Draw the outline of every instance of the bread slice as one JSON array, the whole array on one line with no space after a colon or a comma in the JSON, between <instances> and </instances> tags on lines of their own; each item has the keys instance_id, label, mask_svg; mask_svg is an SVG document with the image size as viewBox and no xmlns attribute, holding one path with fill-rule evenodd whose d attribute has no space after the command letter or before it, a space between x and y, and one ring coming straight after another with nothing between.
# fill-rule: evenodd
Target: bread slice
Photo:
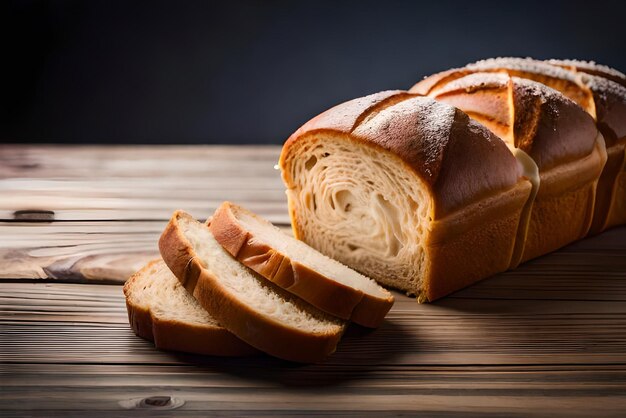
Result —
<instances>
[{"instance_id":1,"label":"bread slice","mask_svg":"<svg viewBox=\"0 0 626 418\"><path fill-rule=\"evenodd\" d=\"M373 280L326 256L304 243L285 234L269 222L241 207L225 201L216 211L210 223L210 228L218 242L231 254L241 262L266 278L329 314L369 327L379 326L393 304L393 296Z\"/></svg>"},{"instance_id":2,"label":"bread slice","mask_svg":"<svg viewBox=\"0 0 626 418\"><path fill-rule=\"evenodd\" d=\"M207 225L198 222L183 211L176 211L159 239L160 252L165 262L183 285L218 322L242 340L258 349L276 357L297 362L319 362L333 352L345 329L345 322L322 312L244 266L230 255L214 238Z\"/></svg>"},{"instance_id":3,"label":"bread slice","mask_svg":"<svg viewBox=\"0 0 626 418\"><path fill-rule=\"evenodd\" d=\"M280 166L286 187L294 235L321 252L384 284L418 296L419 301L432 301L509 267L522 211L530 196L531 184L523 175L521 166L501 139L454 107L401 91L387 91L357 99L338 105L307 122L286 141L281 154Z\"/></svg>"},{"instance_id":4,"label":"bread slice","mask_svg":"<svg viewBox=\"0 0 626 418\"><path fill-rule=\"evenodd\" d=\"M150 262L128 279L123 288L131 327L138 336L154 342L155 346L160 349L219 356L245 356L259 352L226 330L207 312L199 304L183 287L161 259L157 259Z\"/></svg>"}]
</instances>

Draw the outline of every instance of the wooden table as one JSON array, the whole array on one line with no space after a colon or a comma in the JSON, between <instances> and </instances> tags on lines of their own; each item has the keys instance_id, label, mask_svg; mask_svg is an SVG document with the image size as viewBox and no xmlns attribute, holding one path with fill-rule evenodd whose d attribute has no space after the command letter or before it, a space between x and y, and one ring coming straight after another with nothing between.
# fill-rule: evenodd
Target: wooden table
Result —
<instances>
[{"instance_id":1,"label":"wooden table","mask_svg":"<svg viewBox=\"0 0 626 418\"><path fill-rule=\"evenodd\" d=\"M396 293L396 303L383 326L374 332L352 327L333 356L318 365L297 365L262 356L244 359L224 359L158 351L129 330L121 285L128 275L157 254L156 240L174 208L183 208L199 219L206 218L221 201L228 199L245 205L289 230L283 184L274 168L280 149L276 147L63 147L1 145L0 154L0 413L8 415L85 416L99 415L123 417L170 410L174 415L325 415L376 416L395 414L510 416L517 415L626 416L626 228L617 228L484 281L433 304L418 305L415 300Z\"/></svg>"}]
</instances>

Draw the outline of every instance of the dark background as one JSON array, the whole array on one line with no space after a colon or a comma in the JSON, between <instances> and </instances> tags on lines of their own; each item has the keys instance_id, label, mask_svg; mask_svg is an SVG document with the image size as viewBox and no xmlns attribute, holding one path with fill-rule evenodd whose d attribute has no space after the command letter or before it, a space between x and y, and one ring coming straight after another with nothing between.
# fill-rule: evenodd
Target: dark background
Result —
<instances>
[{"instance_id":1,"label":"dark background","mask_svg":"<svg viewBox=\"0 0 626 418\"><path fill-rule=\"evenodd\" d=\"M626 71L626 10L622 1L559 1L457 2L440 0L425 2L391 1L300 2L282 1L236 1L224 2L194 1L31 1L3 2L0 9L2 69L0 99L0 138L1 142L132 143L281 143L288 135L309 118L338 102L386 89L405 89L427 74L490 56L523 56L592 59Z\"/></svg>"}]
</instances>

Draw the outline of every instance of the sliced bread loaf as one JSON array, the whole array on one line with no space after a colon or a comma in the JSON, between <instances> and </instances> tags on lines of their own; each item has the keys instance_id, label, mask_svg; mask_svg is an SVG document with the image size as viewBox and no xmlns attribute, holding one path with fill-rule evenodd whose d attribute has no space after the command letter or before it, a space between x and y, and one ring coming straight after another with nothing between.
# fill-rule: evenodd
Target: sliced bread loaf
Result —
<instances>
[{"instance_id":1,"label":"sliced bread loaf","mask_svg":"<svg viewBox=\"0 0 626 418\"><path fill-rule=\"evenodd\" d=\"M294 235L321 252L375 279L380 283L417 295L420 301L432 301L488 276L507 269L511 261L520 219L531 192L531 182L523 176L522 167L502 140L459 110L429 98L410 95L405 92L389 91L353 100L337 106L312 119L292 135L284 145L279 162L286 188Z\"/></svg>"},{"instance_id":2,"label":"sliced bread loaf","mask_svg":"<svg viewBox=\"0 0 626 418\"><path fill-rule=\"evenodd\" d=\"M374 327L380 325L393 303L393 296L373 280L338 262L324 255L306 244L287 235L269 222L241 207L225 201L216 211L210 224L210 228L217 241L232 255L244 264L271 281L322 310L336 316L365 326Z\"/></svg>"},{"instance_id":3,"label":"sliced bread loaf","mask_svg":"<svg viewBox=\"0 0 626 418\"><path fill-rule=\"evenodd\" d=\"M229 356L239 356L248 355L259 352L226 330L207 312L199 304L183 287L161 259L152 261L132 276L126 283L123 290L125 294L130 326L138 336L154 342L156 348L208 355Z\"/></svg>"},{"instance_id":4,"label":"sliced bread loaf","mask_svg":"<svg viewBox=\"0 0 626 418\"><path fill-rule=\"evenodd\" d=\"M236 260L216 241L207 225L198 222L183 211L176 211L172 217L160 239L159 246L164 261L183 285L220 324L245 342L271 355L291 361L306 362L320 361L333 352L345 329L344 322L321 311L260 276Z\"/></svg>"}]
</instances>

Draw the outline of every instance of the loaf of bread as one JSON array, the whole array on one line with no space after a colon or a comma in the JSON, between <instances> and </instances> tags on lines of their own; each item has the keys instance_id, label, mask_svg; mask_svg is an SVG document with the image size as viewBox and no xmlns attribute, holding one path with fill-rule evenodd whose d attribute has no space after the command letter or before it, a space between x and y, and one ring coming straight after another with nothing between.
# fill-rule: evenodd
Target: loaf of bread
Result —
<instances>
[{"instance_id":1,"label":"loaf of bread","mask_svg":"<svg viewBox=\"0 0 626 418\"><path fill-rule=\"evenodd\" d=\"M597 121L597 127L604 137L607 156L605 167L598 182L592 222L589 233L598 233L609 227L626 223L626 165L625 161L626 121L626 76L618 71L608 67L588 62L572 60L551 60L546 62L525 58L494 58L473 63L461 68L449 70L427 77L411 88L411 92L425 95L436 96L438 90L457 79L479 72L507 73L512 76L534 80L555 89L576 102Z\"/></svg>"},{"instance_id":2,"label":"loaf of bread","mask_svg":"<svg viewBox=\"0 0 626 418\"><path fill-rule=\"evenodd\" d=\"M431 301L495 273L506 270L511 263L519 224L531 193L532 185L519 162L500 138L456 108L427 98L396 91L387 91L347 102L324 112L301 127L285 142L280 159L280 166L287 189L289 209L295 236L325 254L387 285L415 295L422 301Z\"/></svg>"},{"instance_id":3,"label":"loaf of bread","mask_svg":"<svg viewBox=\"0 0 626 418\"><path fill-rule=\"evenodd\" d=\"M210 228L216 240L235 258L267 279L329 314L369 327L378 327L393 304L393 296L373 280L318 252L304 243L285 234L269 222L242 207L225 201L216 211L211 220Z\"/></svg>"},{"instance_id":4,"label":"loaf of bread","mask_svg":"<svg viewBox=\"0 0 626 418\"><path fill-rule=\"evenodd\" d=\"M292 361L303 362L319 362L333 352L345 329L345 322L322 312L249 269L236 260L216 241L207 225L198 222L182 211L176 211L159 239L159 248L164 261L173 273L200 305L226 329L250 345L273 356Z\"/></svg>"},{"instance_id":5,"label":"loaf of bread","mask_svg":"<svg viewBox=\"0 0 626 418\"><path fill-rule=\"evenodd\" d=\"M557 91L535 81L510 76L505 73L474 73L454 80L430 93L431 97L459 108L487 127L508 143L518 157L531 164L527 177L534 178L533 173L538 172L539 176L535 179L536 197L530 201L526 232L520 227L519 245L512 266L552 251L586 236L592 222L597 183L606 161L605 143L591 116L578 105Z\"/></svg>"},{"instance_id":6,"label":"loaf of bread","mask_svg":"<svg viewBox=\"0 0 626 418\"><path fill-rule=\"evenodd\" d=\"M123 289L126 299L129 322L134 332L139 336L151 341L160 349L219 356L245 356L259 352L235 336L223 327L187 292L160 258L150 262L127 280Z\"/></svg>"},{"instance_id":7,"label":"loaf of bread","mask_svg":"<svg viewBox=\"0 0 626 418\"><path fill-rule=\"evenodd\" d=\"M246 355L261 351L290 361L318 362L334 351L349 321L372 327L379 326L394 301L390 293L367 277L415 296L422 302L433 301L484 278L561 247L583 237L626 222L626 76L611 68L584 61L498 58L478 62L427 77L408 91L385 91L341 104L308 121L285 142L279 164L285 185L295 240L246 209L225 201L206 225L198 222L182 211L175 212L158 242L163 260L154 260L128 280L124 288L131 326L137 335L153 341L158 348L216 355Z\"/></svg>"}]
</instances>

